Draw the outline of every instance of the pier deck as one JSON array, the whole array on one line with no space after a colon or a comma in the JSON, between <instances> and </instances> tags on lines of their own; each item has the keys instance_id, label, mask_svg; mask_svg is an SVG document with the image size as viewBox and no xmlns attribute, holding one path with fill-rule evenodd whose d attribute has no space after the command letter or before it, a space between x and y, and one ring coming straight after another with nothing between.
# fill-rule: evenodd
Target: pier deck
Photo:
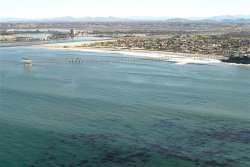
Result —
<instances>
[{"instance_id":1,"label":"pier deck","mask_svg":"<svg viewBox=\"0 0 250 167\"><path fill-rule=\"evenodd\" d=\"M22 62L25 63L33 64L40 63L78 63L76 64L91 62L128 62L147 61L173 61L179 58L192 59L196 60L213 59L220 59L220 57L218 56L203 56L183 57L178 57L174 56L172 57L168 56L164 56L164 57L120 57L95 57L91 58L81 57L50 57L46 58L46 57L41 58L35 57L30 57L22 58Z\"/></svg>"}]
</instances>

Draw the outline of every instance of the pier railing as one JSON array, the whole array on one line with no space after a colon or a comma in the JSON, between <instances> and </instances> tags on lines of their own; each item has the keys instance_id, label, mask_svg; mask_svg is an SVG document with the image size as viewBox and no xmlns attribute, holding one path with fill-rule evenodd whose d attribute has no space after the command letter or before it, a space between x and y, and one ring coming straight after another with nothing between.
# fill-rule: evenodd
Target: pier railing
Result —
<instances>
[{"instance_id":1,"label":"pier railing","mask_svg":"<svg viewBox=\"0 0 250 167\"><path fill-rule=\"evenodd\" d=\"M225 57L221 56L199 56L181 57L173 56L175 57L169 56L165 56L163 57L95 57L91 58L79 57L52 57L44 58L46 57L40 58L36 57L22 58L22 62L26 64L43 63L66 63L77 64L91 62L128 62L147 61L174 61L180 59L192 59L196 60L213 59L222 59Z\"/></svg>"}]
</instances>

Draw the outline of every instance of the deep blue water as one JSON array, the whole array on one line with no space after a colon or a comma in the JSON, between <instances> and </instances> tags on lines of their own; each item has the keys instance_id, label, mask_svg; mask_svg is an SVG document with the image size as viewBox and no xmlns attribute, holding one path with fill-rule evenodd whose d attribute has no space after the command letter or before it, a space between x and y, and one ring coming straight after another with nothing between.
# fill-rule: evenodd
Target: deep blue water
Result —
<instances>
[{"instance_id":1,"label":"deep blue water","mask_svg":"<svg viewBox=\"0 0 250 167\"><path fill-rule=\"evenodd\" d=\"M173 166L177 167L196 166L250 166L250 67L223 64L208 64L204 65L192 64L179 65L172 62L149 61L131 62L105 62L99 63L91 62L79 64L34 63L32 69L24 67L21 63L21 57L106 57L116 57L125 55L57 49L18 47L20 48L1 48L0 87L0 166L7 167L17 167L36 166L40 167L71 166L102 166L106 167L119 166L160 167Z\"/></svg>"}]
</instances>

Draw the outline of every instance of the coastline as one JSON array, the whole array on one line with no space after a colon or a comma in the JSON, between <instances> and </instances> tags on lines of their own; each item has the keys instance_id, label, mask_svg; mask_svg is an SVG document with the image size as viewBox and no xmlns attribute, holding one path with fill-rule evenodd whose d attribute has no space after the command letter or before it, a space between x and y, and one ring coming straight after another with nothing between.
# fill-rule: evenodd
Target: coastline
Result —
<instances>
[{"instance_id":1,"label":"coastline","mask_svg":"<svg viewBox=\"0 0 250 167\"><path fill-rule=\"evenodd\" d=\"M111 42L116 40L114 39L103 39L105 40L84 41L70 42L59 43L31 44L25 45L23 46L29 47L50 48L59 49L76 50L88 52L98 52L102 53L121 54L130 56L134 56L154 58L168 58L168 60L163 60L165 61L174 62L181 65L184 64L212 64L210 63L216 64L220 63L239 66L243 66L250 67L250 64L246 64L223 61L227 59L227 57L221 55L201 54L186 53L176 52L171 52L155 50L149 50L141 48L136 48L114 47L110 47L92 46L96 43L105 42ZM9 46L12 47L17 47L15 46Z\"/></svg>"},{"instance_id":2,"label":"coastline","mask_svg":"<svg viewBox=\"0 0 250 167\"><path fill-rule=\"evenodd\" d=\"M30 45L33 47L42 47L51 48L64 49L75 50L91 52L112 53L122 54L132 56L138 56L155 58L168 57L172 59L167 61L170 61L175 62L178 64L185 64L190 63L199 64L218 63L222 63L221 59L226 57L225 56L215 55L194 54L188 53L182 53L170 52L153 50L149 50L138 48L132 48L112 47L108 47L88 46L97 42L104 42L115 41L113 40L100 40L98 41L86 41L80 42L58 43L46 44Z\"/></svg>"},{"instance_id":3,"label":"coastline","mask_svg":"<svg viewBox=\"0 0 250 167\"><path fill-rule=\"evenodd\" d=\"M105 40L97 40L89 41L73 42L57 43L41 44L29 45L32 46L47 47L60 47L67 48L78 47L82 47L93 44L97 42L107 42L116 41L113 39L105 39L107 40L103 39Z\"/></svg>"}]
</instances>

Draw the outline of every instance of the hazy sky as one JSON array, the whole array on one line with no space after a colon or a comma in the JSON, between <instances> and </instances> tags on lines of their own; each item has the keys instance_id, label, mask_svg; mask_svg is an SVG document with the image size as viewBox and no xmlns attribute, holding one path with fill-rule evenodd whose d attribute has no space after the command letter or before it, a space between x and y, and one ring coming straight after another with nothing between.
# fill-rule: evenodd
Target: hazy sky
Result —
<instances>
[{"instance_id":1,"label":"hazy sky","mask_svg":"<svg viewBox=\"0 0 250 167\"><path fill-rule=\"evenodd\" d=\"M30 18L49 18L66 16L81 17L89 16L94 17L99 16L103 17L112 16L118 17L137 16L159 16L182 17L202 17L206 16L227 15L250 15L250 0L0 0L0 17L7 17Z\"/></svg>"}]
</instances>

